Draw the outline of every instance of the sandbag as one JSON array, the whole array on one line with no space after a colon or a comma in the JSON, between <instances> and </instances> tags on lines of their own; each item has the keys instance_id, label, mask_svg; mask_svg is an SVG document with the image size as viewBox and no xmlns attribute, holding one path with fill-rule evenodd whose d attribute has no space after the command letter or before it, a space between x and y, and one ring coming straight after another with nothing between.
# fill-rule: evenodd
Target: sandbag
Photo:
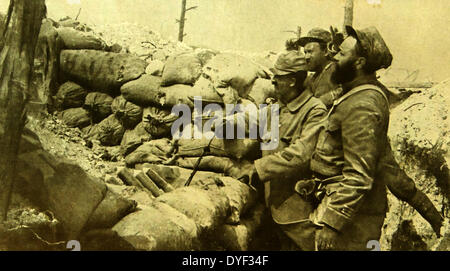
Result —
<instances>
[{"instance_id":1,"label":"sandbag","mask_svg":"<svg viewBox=\"0 0 450 271\"><path fill-rule=\"evenodd\" d=\"M161 78L160 77L144 74L139 78L135 80L129 82L123 85L120 90L123 97L127 100L137 105L145 106L152 105L159 105L160 100L163 95L159 90L161 82Z\"/></svg>"},{"instance_id":2,"label":"sandbag","mask_svg":"<svg viewBox=\"0 0 450 271\"><path fill-rule=\"evenodd\" d=\"M78 108L71 108L63 111L59 113L59 117L63 122L65 124L69 127L74 128L74 127L83 128L89 125L90 125L91 121L88 111L80 107Z\"/></svg>"},{"instance_id":3,"label":"sandbag","mask_svg":"<svg viewBox=\"0 0 450 271\"><path fill-rule=\"evenodd\" d=\"M135 211L137 204L135 201L129 200L115 193L111 190L107 188L106 194L104 198L93 212L86 224L84 228L85 231L90 229L109 228L113 226L118 222L125 216L134 211Z\"/></svg>"},{"instance_id":4,"label":"sandbag","mask_svg":"<svg viewBox=\"0 0 450 271\"><path fill-rule=\"evenodd\" d=\"M38 150L22 154L18 156L17 174L17 184L23 189L28 189L28 198L42 210L49 210L61 224L64 235L61 240L76 240L93 212L106 195L106 185L99 180L90 176L76 164L67 160L63 157L56 157L43 150Z\"/></svg>"},{"instance_id":5,"label":"sandbag","mask_svg":"<svg viewBox=\"0 0 450 271\"><path fill-rule=\"evenodd\" d=\"M92 92L87 94L83 107L84 109L88 110L94 123L97 123L109 116L112 112L111 107L112 101L113 103L113 98L107 94L98 92Z\"/></svg>"},{"instance_id":6,"label":"sandbag","mask_svg":"<svg viewBox=\"0 0 450 271\"><path fill-rule=\"evenodd\" d=\"M210 154L214 156L226 157L238 159L247 159L252 160L258 158L260 155L260 145L258 141L254 139L222 139L214 138L209 146ZM200 139L179 139L178 144L178 150L177 155L182 156L194 157L198 157L202 155L204 149L208 146L210 139L204 137Z\"/></svg>"},{"instance_id":7,"label":"sandbag","mask_svg":"<svg viewBox=\"0 0 450 271\"><path fill-rule=\"evenodd\" d=\"M133 129L140 121L141 123L142 117L143 109L139 106L128 101L122 96L117 96L113 101L111 105L112 111L118 120L122 123L124 127L128 129Z\"/></svg>"},{"instance_id":8,"label":"sandbag","mask_svg":"<svg viewBox=\"0 0 450 271\"><path fill-rule=\"evenodd\" d=\"M211 103L223 103L222 99L219 95L214 89L211 82L204 78L200 78L193 87L186 85L179 84L168 87L163 87L159 89L163 94L163 98L160 99L160 105L165 107L170 108L177 104L185 104L192 108L194 107L193 98L195 96L201 96L204 104Z\"/></svg>"},{"instance_id":9,"label":"sandbag","mask_svg":"<svg viewBox=\"0 0 450 271\"><path fill-rule=\"evenodd\" d=\"M220 157L208 155L203 157L197 168L200 170L211 171L221 173L226 173L229 167L233 166L233 162L230 158L226 157ZM177 159L177 165L184 168L194 169L196 164L198 160L198 157L181 157Z\"/></svg>"},{"instance_id":10,"label":"sandbag","mask_svg":"<svg viewBox=\"0 0 450 271\"><path fill-rule=\"evenodd\" d=\"M129 81L136 79L144 73L147 63L139 58L128 54L105 52L94 50L62 50L60 57L60 69L68 78L87 87L96 91L104 92L114 96L119 90L122 85Z\"/></svg>"},{"instance_id":11,"label":"sandbag","mask_svg":"<svg viewBox=\"0 0 450 271\"><path fill-rule=\"evenodd\" d=\"M257 78L269 78L269 76L263 67L244 57L229 53L221 53L212 58L203 68L203 75L211 80L215 88L222 88L231 87L238 92L239 96L244 98L247 97L252 85Z\"/></svg>"},{"instance_id":12,"label":"sandbag","mask_svg":"<svg viewBox=\"0 0 450 271\"><path fill-rule=\"evenodd\" d=\"M130 214L125 217L112 228L122 238L130 244L137 250L171 250L190 250L199 249L199 244L197 228L194 222L185 215L171 207L162 203L155 203L154 205Z\"/></svg>"},{"instance_id":13,"label":"sandbag","mask_svg":"<svg viewBox=\"0 0 450 271\"><path fill-rule=\"evenodd\" d=\"M198 78L201 74L202 70L202 64L199 58L194 54L180 54L182 55L170 56L166 62L162 74L162 79L161 86L168 86L176 84L182 84L193 85Z\"/></svg>"},{"instance_id":14,"label":"sandbag","mask_svg":"<svg viewBox=\"0 0 450 271\"><path fill-rule=\"evenodd\" d=\"M251 242L256 238L255 234L262 222L265 207L263 204L259 204L253 211L250 217L241 220L241 223L237 225L231 225L225 224L218 230L217 235L219 238L221 246L227 251L247 251Z\"/></svg>"},{"instance_id":15,"label":"sandbag","mask_svg":"<svg viewBox=\"0 0 450 271\"><path fill-rule=\"evenodd\" d=\"M154 201L164 203L170 206L184 214L195 222L199 231L199 235L203 235L211 233L221 225L226 217L228 209L227 199L224 195L212 190L204 190L194 186L179 188L169 193L163 194Z\"/></svg>"},{"instance_id":16,"label":"sandbag","mask_svg":"<svg viewBox=\"0 0 450 271\"><path fill-rule=\"evenodd\" d=\"M248 99L249 99L257 105L264 104L266 104L268 98L275 98L275 90L274 86L271 81L271 80L266 79L258 78L254 83L250 92L248 95Z\"/></svg>"},{"instance_id":17,"label":"sandbag","mask_svg":"<svg viewBox=\"0 0 450 271\"><path fill-rule=\"evenodd\" d=\"M165 137L171 137L171 127L173 123L179 117L170 113L172 112L166 109L162 109L155 107L148 107L143 109L143 125L145 130L155 139Z\"/></svg>"},{"instance_id":18,"label":"sandbag","mask_svg":"<svg viewBox=\"0 0 450 271\"><path fill-rule=\"evenodd\" d=\"M163 62L159 60L152 60L147 67L145 71L146 75L162 76L162 72L164 68L164 62Z\"/></svg>"},{"instance_id":19,"label":"sandbag","mask_svg":"<svg viewBox=\"0 0 450 271\"><path fill-rule=\"evenodd\" d=\"M108 47L105 42L91 33L79 31L71 27L61 27L56 29L64 44L64 49L85 49L100 50L104 50Z\"/></svg>"},{"instance_id":20,"label":"sandbag","mask_svg":"<svg viewBox=\"0 0 450 271\"><path fill-rule=\"evenodd\" d=\"M41 26L35 50L35 57L32 76L32 85L36 87L37 91L34 95L43 103L47 104L51 113L54 109L55 111L53 97L56 93L58 89L59 59L63 44L63 43L50 19L44 19Z\"/></svg>"},{"instance_id":21,"label":"sandbag","mask_svg":"<svg viewBox=\"0 0 450 271\"><path fill-rule=\"evenodd\" d=\"M126 130L123 136L120 146L120 150L122 155L125 156L127 155L133 151L145 142L149 141L152 137L151 136L146 130L143 122L141 122L132 130Z\"/></svg>"},{"instance_id":22,"label":"sandbag","mask_svg":"<svg viewBox=\"0 0 450 271\"><path fill-rule=\"evenodd\" d=\"M57 110L62 110L70 108L81 107L84 103L87 92L84 88L77 84L69 81L61 85L58 90L55 97L55 105Z\"/></svg>"},{"instance_id":23,"label":"sandbag","mask_svg":"<svg viewBox=\"0 0 450 271\"><path fill-rule=\"evenodd\" d=\"M134 151L125 157L125 161L128 167L132 167L136 164L143 163L162 163L167 161L173 151L173 146L170 140L166 138L159 139L153 140L146 142L140 146Z\"/></svg>"},{"instance_id":24,"label":"sandbag","mask_svg":"<svg viewBox=\"0 0 450 271\"><path fill-rule=\"evenodd\" d=\"M122 139L125 129L119 120L113 114L108 117L93 127L88 136L92 139L99 140L102 145L107 146L112 146L119 145Z\"/></svg>"}]
</instances>

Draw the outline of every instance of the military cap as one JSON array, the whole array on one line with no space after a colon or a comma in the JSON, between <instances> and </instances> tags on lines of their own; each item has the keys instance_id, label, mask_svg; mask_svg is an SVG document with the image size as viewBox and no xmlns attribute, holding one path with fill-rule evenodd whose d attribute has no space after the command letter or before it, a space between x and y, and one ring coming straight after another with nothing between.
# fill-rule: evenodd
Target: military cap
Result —
<instances>
[{"instance_id":1,"label":"military cap","mask_svg":"<svg viewBox=\"0 0 450 271\"><path fill-rule=\"evenodd\" d=\"M319 42L328 44L331 40L331 33L328 31L324 29L320 28L312 28L305 37L301 37L297 42L298 45L304 47L307 43L314 42Z\"/></svg>"},{"instance_id":2,"label":"military cap","mask_svg":"<svg viewBox=\"0 0 450 271\"><path fill-rule=\"evenodd\" d=\"M357 30L350 26L346 26L346 30L348 35L354 37L360 44L367 58L367 64L375 71L383 68L387 68L391 65L393 58L391 53L389 49L381 35L376 28L372 26L361 30Z\"/></svg>"},{"instance_id":3,"label":"military cap","mask_svg":"<svg viewBox=\"0 0 450 271\"><path fill-rule=\"evenodd\" d=\"M306 63L304 54L300 52L295 50L291 50L283 53L279 56L273 68L270 69L273 74L276 75L286 75L291 73L295 73L299 71L307 71L306 67Z\"/></svg>"}]
</instances>

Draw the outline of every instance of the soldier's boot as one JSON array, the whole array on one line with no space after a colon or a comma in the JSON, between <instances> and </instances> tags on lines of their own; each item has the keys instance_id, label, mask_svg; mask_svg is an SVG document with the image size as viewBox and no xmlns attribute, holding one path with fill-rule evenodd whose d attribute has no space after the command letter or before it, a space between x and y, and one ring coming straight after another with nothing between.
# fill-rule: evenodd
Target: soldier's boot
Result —
<instances>
[{"instance_id":1,"label":"soldier's boot","mask_svg":"<svg viewBox=\"0 0 450 271\"><path fill-rule=\"evenodd\" d=\"M415 194L408 202L412 207L420 213L422 217L428 221L439 238L440 236L440 230L442 226L444 218L441 215L427 196L422 192L417 189Z\"/></svg>"}]
</instances>

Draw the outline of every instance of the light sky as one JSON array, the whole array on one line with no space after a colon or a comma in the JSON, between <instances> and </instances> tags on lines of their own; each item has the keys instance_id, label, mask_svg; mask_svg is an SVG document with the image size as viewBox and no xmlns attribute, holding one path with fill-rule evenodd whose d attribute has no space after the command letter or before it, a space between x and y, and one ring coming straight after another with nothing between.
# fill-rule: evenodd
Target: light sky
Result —
<instances>
[{"instance_id":1,"label":"light sky","mask_svg":"<svg viewBox=\"0 0 450 271\"><path fill-rule=\"evenodd\" d=\"M248 51L278 51L282 49L286 39L293 37L292 33L282 31L295 30L299 24L305 33L311 28L316 26L326 28L332 25L342 28L345 0L188 0L188 6L199 6L194 11L190 11L187 15L185 42L192 45L206 46L217 49L228 49ZM450 43L450 0L355 0L354 25L357 29L373 25L377 27L390 48L394 58L392 68L401 71L405 69L411 71L420 70L420 79L427 80L440 81L450 77L449 67L450 59L449 47ZM79 7L83 8L78 19L83 22L101 24L109 23L132 22L148 26L168 39L176 39L178 30L175 20L179 17L181 0L46 0L49 17L56 19L66 16L76 17ZM10 0L0 0L0 11L6 11Z\"/></svg>"}]
</instances>

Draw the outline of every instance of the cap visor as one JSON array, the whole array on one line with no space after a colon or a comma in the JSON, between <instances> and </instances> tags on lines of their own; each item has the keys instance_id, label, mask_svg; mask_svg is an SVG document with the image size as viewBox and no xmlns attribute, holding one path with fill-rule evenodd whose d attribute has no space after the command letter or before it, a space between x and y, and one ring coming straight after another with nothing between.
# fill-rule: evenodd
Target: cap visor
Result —
<instances>
[{"instance_id":1,"label":"cap visor","mask_svg":"<svg viewBox=\"0 0 450 271\"><path fill-rule=\"evenodd\" d=\"M270 70L273 74L274 75L286 75L291 73L293 72L290 72L279 70L275 68L270 68Z\"/></svg>"},{"instance_id":2,"label":"cap visor","mask_svg":"<svg viewBox=\"0 0 450 271\"><path fill-rule=\"evenodd\" d=\"M348 35L353 37L359 40L359 38L357 32L352 26L346 25L345 28L346 28L346 32Z\"/></svg>"},{"instance_id":3,"label":"cap visor","mask_svg":"<svg viewBox=\"0 0 450 271\"><path fill-rule=\"evenodd\" d=\"M320 42L325 43L325 41L321 39L310 37L302 37L304 38L300 38L297 42L298 45L302 47L303 47L307 44L311 42Z\"/></svg>"}]
</instances>

